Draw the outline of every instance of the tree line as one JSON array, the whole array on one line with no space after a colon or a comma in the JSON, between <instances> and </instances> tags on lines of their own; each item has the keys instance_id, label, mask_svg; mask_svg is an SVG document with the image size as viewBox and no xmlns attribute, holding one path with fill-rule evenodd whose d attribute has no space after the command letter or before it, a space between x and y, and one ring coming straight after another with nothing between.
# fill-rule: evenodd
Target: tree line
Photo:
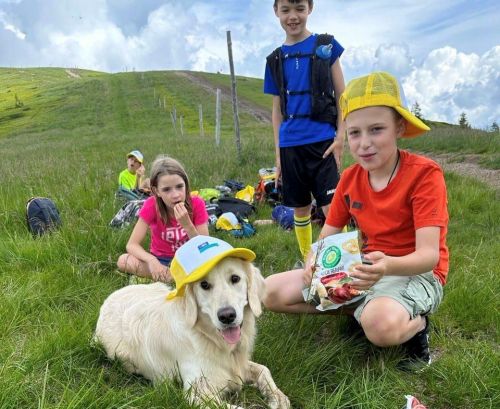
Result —
<instances>
[{"instance_id":1,"label":"tree line","mask_svg":"<svg viewBox=\"0 0 500 409\"><path fill-rule=\"evenodd\" d=\"M462 128L466 129L470 129L472 128L467 118L466 112L462 112L458 120L458 125ZM417 117L422 120L424 120L423 116L422 115L421 108L417 101L412 105L411 112ZM496 121L492 121L494 122L489 126L487 130L491 132L495 132L499 134L500 130L498 123Z\"/></svg>"}]
</instances>

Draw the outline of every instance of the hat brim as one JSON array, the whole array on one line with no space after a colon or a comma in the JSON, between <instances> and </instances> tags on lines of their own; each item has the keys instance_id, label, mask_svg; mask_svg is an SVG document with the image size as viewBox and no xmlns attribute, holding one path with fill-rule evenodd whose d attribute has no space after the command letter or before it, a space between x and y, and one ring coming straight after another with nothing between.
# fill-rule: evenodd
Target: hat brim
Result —
<instances>
[{"instance_id":1,"label":"hat brim","mask_svg":"<svg viewBox=\"0 0 500 409\"><path fill-rule=\"evenodd\" d=\"M407 121L407 125L405 133L401 136L404 138L412 138L420 135L421 134L430 130L430 128L423 122L406 109L399 106L395 106L394 109Z\"/></svg>"},{"instance_id":2,"label":"hat brim","mask_svg":"<svg viewBox=\"0 0 500 409\"><path fill-rule=\"evenodd\" d=\"M130 155L127 155L127 158L133 157L139 162L142 164L143 162L144 161L138 158L136 158L138 157L132 154L128 154Z\"/></svg>"},{"instance_id":3,"label":"hat brim","mask_svg":"<svg viewBox=\"0 0 500 409\"><path fill-rule=\"evenodd\" d=\"M198 281L207 275L219 262L228 257L232 257L239 258L243 260L251 262L257 257L254 252L245 248L233 248L217 255L204 263L186 277L181 283L177 284L177 288L171 291L167 296L167 300L170 300L178 296L183 296L186 284ZM183 271L183 270L175 257L173 258L170 269L175 277L176 270Z\"/></svg>"}]
</instances>

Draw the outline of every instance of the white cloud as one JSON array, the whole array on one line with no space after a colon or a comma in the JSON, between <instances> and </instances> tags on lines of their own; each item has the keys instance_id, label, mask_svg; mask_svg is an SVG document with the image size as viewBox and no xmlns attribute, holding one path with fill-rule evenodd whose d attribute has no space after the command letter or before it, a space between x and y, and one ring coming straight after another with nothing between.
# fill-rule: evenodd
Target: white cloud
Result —
<instances>
[{"instance_id":1,"label":"white cloud","mask_svg":"<svg viewBox=\"0 0 500 409\"><path fill-rule=\"evenodd\" d=\"M499 104L500 90L500 46L496 46L481 56L473 53L468 54L462 53L451 47L445 47L431 51L421 66L415 67L409 75L403 78L403 85L409 105L417 101L421 107L423 116L430 119L457 123L461 112L466 112L469 122L484 128L500 118L500 108Z\"/></svg>"},{"instance_id":2,"label":"white cloud","mask_svg":"<svg viewBox=\"0 0 500 409\"><path fill-rule=\"evenodd\" d=\"M26 38L26 34L23 32L13 24L9 22L7 17L5 13L1 10L0 11L0 22L4 29L4 30L12 32L18 39L23 40Z\"/></svg>"}]
</instances>

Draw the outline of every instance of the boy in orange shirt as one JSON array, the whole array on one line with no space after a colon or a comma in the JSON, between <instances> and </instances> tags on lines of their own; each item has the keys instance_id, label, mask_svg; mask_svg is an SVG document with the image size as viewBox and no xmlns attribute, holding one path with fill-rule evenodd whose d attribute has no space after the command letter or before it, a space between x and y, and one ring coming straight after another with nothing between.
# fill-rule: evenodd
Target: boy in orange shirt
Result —
<instances>
[{"instance_id":1,"label":"boy in orange shirt","mask_svg":"<svg viewBox=\"0 0 500 409\"><path fill-rule=\"evenodd\" d=\"M448 219L446 189L442 169L428 158L397 149L397 139L401 137L414 137L430 129L405 108L404 96L397 80L388 73L378 72L350 81L340 100L342 114L346 124L348 144L356 163L343 172L319 239L342 232L342 228L352 219L361 233L364 257L371 265L365 264L358 266L351 276L357 279L352 286L358 289L372 289L371 293L357 303L336 311L353 315L360 324L367 338L374 344L382 347L402 344L407 354L401 365L430 363L428 314L434 313L441 301L448 271L449 257L446 241ZM265 305L273 311L295 313L318 312L313 305L305 304L301 290L311 282L312 269L310 261L306 268L273 275L267 278L267 294Z\"/></svg>"}]
</instances>

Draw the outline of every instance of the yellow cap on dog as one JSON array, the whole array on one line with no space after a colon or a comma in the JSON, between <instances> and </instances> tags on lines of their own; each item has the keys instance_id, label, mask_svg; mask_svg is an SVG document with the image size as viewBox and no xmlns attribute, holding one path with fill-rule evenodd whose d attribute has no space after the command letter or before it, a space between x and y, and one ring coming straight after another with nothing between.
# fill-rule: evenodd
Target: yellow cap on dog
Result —
<instances>
[{"instance_id":1,"label":"yellow cap on dog","mask_svg":"<svg viewBox=\"0 0 500 409\"><path fill-rule=\"evenodd\" d=\"M256 256L254 252L245 248L234 248L229 243L214 237L199 235L191 239L183 245L177 250L170 267L170 271L176 283L176 289L170 292L167 296L167 301L177 296L183 296L186 284L197 281L207 275L209 271L219 263L223 259L230 256L242 259L248 261L253 261Z\"/></svg>"},{"instance_id":2,"label":"yellow cap on dog","mask_svg":"<svg viewBox=\"0 0 500 409\"><path fill-rule=\"evenodd\" d=\"M343 120L350 113L359 109L372 106L386 106L395 109L407 122L406 130L402 137L407 138L415 137L431 129L408 110L403 90L396 78L387 72L375 72L368 75L351 80L346 87L340 98L340 104Z\"/></svg>"}]
</instances>

